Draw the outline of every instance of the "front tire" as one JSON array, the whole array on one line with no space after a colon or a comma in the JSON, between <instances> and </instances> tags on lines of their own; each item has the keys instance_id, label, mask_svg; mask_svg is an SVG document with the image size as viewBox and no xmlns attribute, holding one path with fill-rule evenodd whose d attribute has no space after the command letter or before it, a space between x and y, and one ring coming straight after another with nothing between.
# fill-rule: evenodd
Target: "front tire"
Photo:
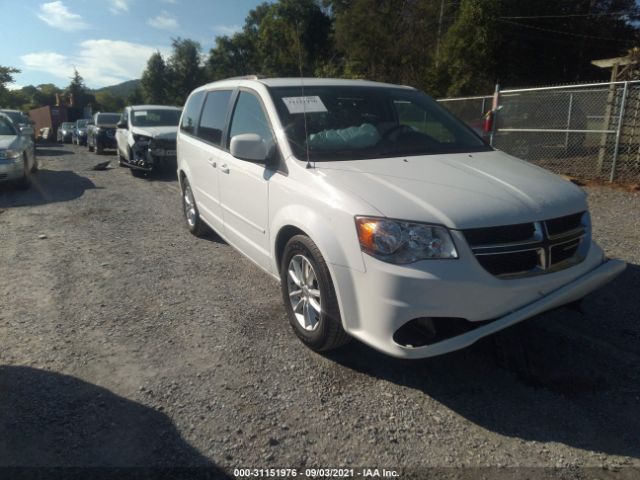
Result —
<instances>
[{"instance_id":1,"label":"front tire","mask_svg":"<svg viewBox=\"0 0 640 480\"><path fill-rule=\"evenodd\" d=\"M19 190L26 190L30 188L31 184L31 173L28 164L27 159L25 154L24 161L24 170L23 177L17 181L16 186Z\"/></svg>"},{"instance_id":2,"label":"front tire","mask_svg":"<svg viewBox=\"0 0 640 480\"><path fill-rule=\"evenodd\" d=\"M200 217L193 193L188 181L185 177L182 182L182 205L187 227L190 233L197 237L203 236L206 231L206 226Z\"/></svg>"},{"instance_id":3,"label":"front tire","mask_svg":"<svg viewBox=\"0 0 640 480\"><path fill-rule=\"evenodd\" d=\"M280 270L282 295L292 328L301 341L315 351L329 351L345 344L351 339L343 328L337 299L327 264L315 243L308 236L298 235L290 239L285 247Z\"/></svg>"}]
</instances>

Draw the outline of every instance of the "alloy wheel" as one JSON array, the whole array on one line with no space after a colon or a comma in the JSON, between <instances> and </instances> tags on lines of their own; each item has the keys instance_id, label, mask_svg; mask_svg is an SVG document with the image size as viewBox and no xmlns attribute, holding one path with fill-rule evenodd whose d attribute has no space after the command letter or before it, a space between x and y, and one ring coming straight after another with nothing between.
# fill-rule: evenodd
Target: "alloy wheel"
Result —
<instances>
[{"instance_id":1,"label":"alloy wheel","mask_svg":"<svg viewBox=\"0 0 640 480\"><path fill-rule=\"evenodd\" d=\"M292 257L288 265L287 284L289 297L294 314L298 322L303 329L307 331L315 331L320 323L322 307L321 295L316 273L310 261L304 256L299 254Z\"/></svg>"}]
</instances>

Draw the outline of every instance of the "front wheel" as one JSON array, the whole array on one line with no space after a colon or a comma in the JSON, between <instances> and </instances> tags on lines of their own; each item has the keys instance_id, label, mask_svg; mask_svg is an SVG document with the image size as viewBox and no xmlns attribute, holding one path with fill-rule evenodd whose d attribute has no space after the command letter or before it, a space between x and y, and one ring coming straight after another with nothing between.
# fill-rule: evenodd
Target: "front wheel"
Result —
<instances>
[{"instance_id":1,"label":"front wheel","mask_svg":"<svg viewBox=\"0 0 640 480\"><path fill-rule=\"evenodd\" d=\"M282 295L292 328L296 334L307 346L316 351L325 351L337 348L347 343L350 338L343 328L338 303L328 267L318 248L311 239L303 235L297 235L290 239L285 248L280 271Z\"/></svg>"},{"instance_id":2,"label":"front wheel","mask_svg":"<svg viewBox=\"0 0 640 480\"><path fill-rule=\"evenodd\" d=\"M182 206L188 230L196 237L201 237L206 231L206 227L203 221L201 220L192 190L188 181L185 177L182 182Z\"/></svg>"}]
</instances>

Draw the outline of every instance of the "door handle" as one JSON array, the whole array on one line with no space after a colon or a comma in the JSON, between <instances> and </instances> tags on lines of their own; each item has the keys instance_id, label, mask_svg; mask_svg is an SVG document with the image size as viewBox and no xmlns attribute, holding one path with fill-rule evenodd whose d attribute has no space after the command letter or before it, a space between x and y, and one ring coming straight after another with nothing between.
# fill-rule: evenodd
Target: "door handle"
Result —
<instances>
[{"instance_id":1,"label":"door handle","mask_svg":"<svg viewBox=\"0 0 640 480\"><path fill-rule=\"evenodd\" d=\"M209 164L214 168L218 167L217 166L217 163L215 162L213 158L209 158L208 161Z\"/></svg>"},{"instance_id":2,"label":"door handle","mask_svg":"<svg viewBox=\"0 0 640 480\"><path fill-rule=\"evenodd\" d=\"M220 171L224 173L228 174L230 170L226 164L224 164L220 167Z\"/></svg>"}]
</instances>

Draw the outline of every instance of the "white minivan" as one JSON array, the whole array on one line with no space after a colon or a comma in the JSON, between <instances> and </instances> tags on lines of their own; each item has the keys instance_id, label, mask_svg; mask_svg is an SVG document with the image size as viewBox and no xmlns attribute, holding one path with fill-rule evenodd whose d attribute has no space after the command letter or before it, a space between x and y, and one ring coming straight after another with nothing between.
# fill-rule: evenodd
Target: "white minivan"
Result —
<instances>
[{"instance_id":1,"label":"white minivan","mask_svg":"<svg viewBox=\"0 0 640 480\"><path fill-rule=\"evenodd\" d=\"M355 80L247 77L211 83L192 92L185 105L177 139L178 174L186 223L191 232L200 236L207 226L278 281L294 332L307 346L319 351L341 346L352 336L388 354L406 358L423 358L463 348L487 335L545 311L575 301L614 278L626 267L623 261L608 259L593 240L585 191L545 170L489 147L473 131L422 92L410 87Z\"/></svg>"}]
</instances>

